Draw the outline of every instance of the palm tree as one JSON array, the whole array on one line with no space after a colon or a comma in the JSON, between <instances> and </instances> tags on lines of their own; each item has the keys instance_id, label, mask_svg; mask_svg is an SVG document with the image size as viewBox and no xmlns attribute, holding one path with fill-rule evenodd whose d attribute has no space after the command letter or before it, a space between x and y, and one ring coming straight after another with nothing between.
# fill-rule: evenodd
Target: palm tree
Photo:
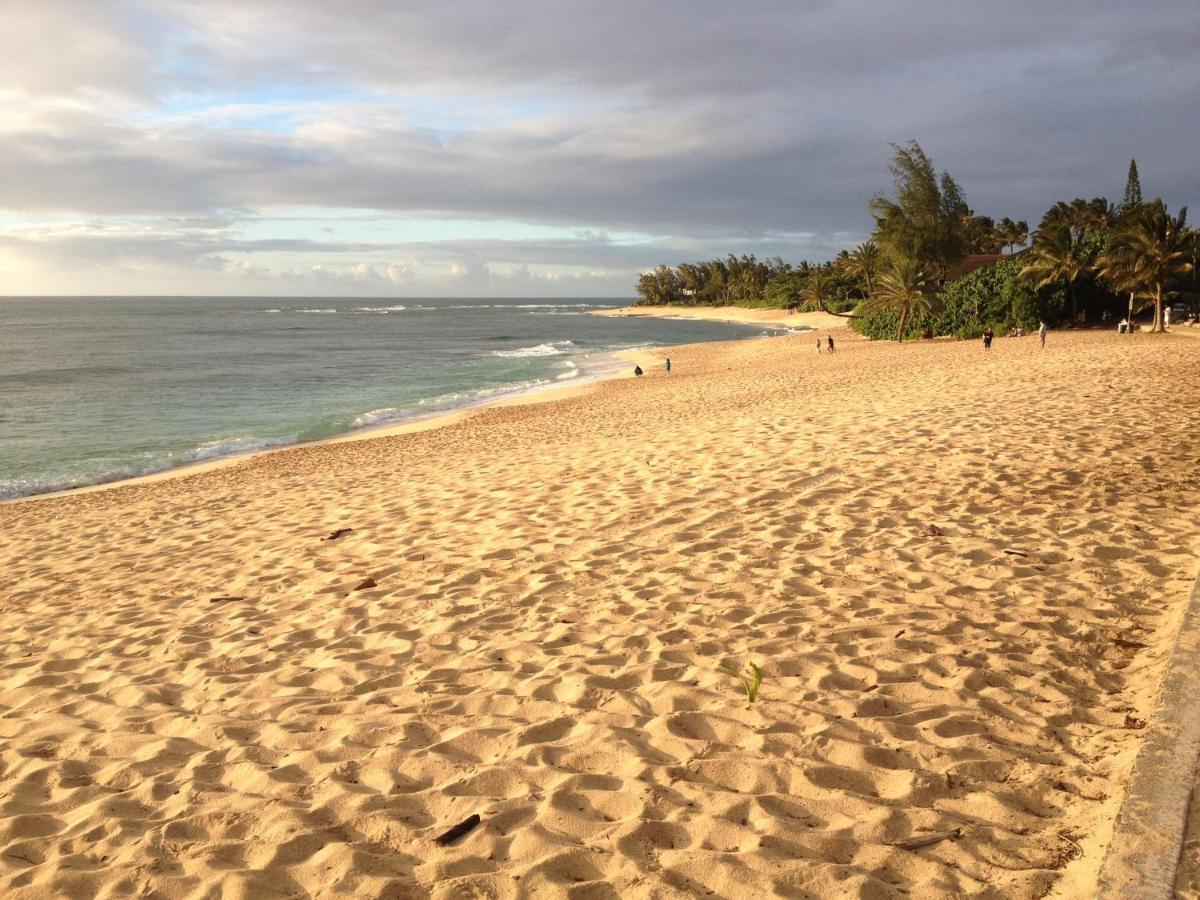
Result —
<instances>
[{"instance_id":1,"label":"palm tree","mask_svg":"<svg viewBox=\"0 0 1200 900\"><path fill-rule=\"evenodd\" d=\"M838 287L837 280L828 266L823 266L812 270L807 279L805 285L800 294L801 299L805 306L817 308L829 314L845 318L856 318L856 314L845 312L835 312L829 308L826 301L835 295Z\"/></svg>"},{"instance_id":2,"label":"palm tree","mask_svg":"<svg viewBox=\"0 0 1200 900\"><path fill-rule=\"evenodd\" d=\"M832 294L834 286L832 277L824 268L818 268L813 270L806 280L805 284L800 294L801 299L806 307L820 309L827 312L826 298Z\"/></svg>"},{"instance_id":3,"label":"palm tree","mask_svg":"<svg viewBox=\"0 0 1200 900\"><path fill-rule=\"evenodd\" d=\"M1009 242L1010 256L1012 254L1014 245L1019 244L1024 246L1028 243L1029 237L1029 227L1026 221L1022 220L1015 222L1008 234Z\"/></svg>"},{"instance_id":4,"label":"palm tree","mask_svg":"<svg viewBox=\"0 0 1200 900\"><path fill-rule=\"evenodd\" d=\"M899 319L896 341L902 342L906 324L912 314L931 311L936 293L936 281L926 268L915 260L902 258L894 263L889 270L879 275L877 289L864 305L865 309L872 311L885 310L898 313Z\"/></svg>"},{"instance_id":5,"label":"palm tree","mask_svg":"<svg viewBox=\"0 0 1200 900\"><path fill-rule=\"evenodd\" d=\"M1010 248L1011 254L1011 247L1014 242L1016 233L1016 223L1008 217L1003 217L1000 222L995 225L994 230L995 243L1001 246Z\"/></svg>"},{"instance_id":6,"label":"palm tree","mask_svg":"<svg viewBox=\"0 0 1200 900\"><path fill-rule=\"evenodd\" d=\"M1020 271L1021 277L1040 289L1056 283L1066 282L1071 299L1072 319L1078 312L1075 286L1078 279L1092 268L1093 261L1085 243L1085 235L1078 232L1066 223L1057 221L1037 231L1025 266Z\"/></svg>"},{"instance_id":7,"label":"palm tree","mask_svg":"<svg viewBox=\"0 0 1200 900\"><path fill-rule=\"evenodd\" d=\"M1082 217L1090 233L1102 235L1107 234L1116 223L1119 217L1117 209L1104 198L1100 197L1094 199L1087 203L1085 212Z\"/></svg>"},{"instance_id":8,"label":"palm tree","mask_svg":"<svg viewBox=\"0 0 1200 900\"><path fill-rule=\"evenodd\" d=\"M1147 294L1137 260L1132 253L1117 246L1110 246L1103 256L1098 260L1098 272L1112 287L1115 292L1129 294L1127 320L1131 326L1135 315L1148 304L1153 302L1153 297Z\"/></svg>"},{"instance_id":9,"label":"palm tree","mask_svg":"<svg viewBox=\"0 0 1200 900\"><path fill-rule=\"evenodd\" d=\"M880 252L879 247L873 240L868 240L858 246L844 257L839 257L840 264L843 272L850 277L860 277L864 279L868 295L874 291L874 277L879 268L880 260Z\"/></svg>"},{"instance_id":10,"label":"palm tree","mask_svg":"<svg viewBox=\"0 0 1200 900\"><path fill-rule=\"evenodd\" d=\"M1089 235L1106 233L1115 223L1118 217L1115 209L1105 198L1099 197L1089 201L1082 198L1076 198L1070 202L1059 201L1047 211L1042 220L1039 231L1044 232L1062 226L1068 227L1078 240L1082 240Z\"/></svg>"},{"instance_id":11,"label":"palm tree","mask_svg":"<svg viewBox=\"0 0 1200 900\"><path fill-rule=\"evenodd\" d=\"M1194 234L1186 226L1187 208L1182 207L1178 216L1172 217L1160 198L1135 209L1126 219L1117 233L1112 237L1103 268L1111 280L1132 292L1140 292L1154 304L1155 312L1151 331L1164 331L1163 303L1174 292L1168 289L1171 280L1193 270Z\"/></svg>"}]
</instances>

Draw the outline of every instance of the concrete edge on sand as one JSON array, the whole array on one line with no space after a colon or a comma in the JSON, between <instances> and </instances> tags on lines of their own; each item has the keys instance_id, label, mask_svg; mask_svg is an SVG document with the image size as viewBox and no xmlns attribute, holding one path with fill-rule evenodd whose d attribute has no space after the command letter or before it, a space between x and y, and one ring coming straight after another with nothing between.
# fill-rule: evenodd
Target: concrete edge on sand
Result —
<instances>
[{"instance_id":1,"label":"concrete edge on sand","mask_svg":"<svg viewBox=\"0 0 1200 900\"><path fill-rule=\"evenodd\" d=\"M1096 896L1102 900L1168 900L1173 896L1200 753L1200 628L1200 576L1198 572L1169 660L1155 712L1134 764L1109 847L1102 862Z\"/></svg>"}]
</instances>

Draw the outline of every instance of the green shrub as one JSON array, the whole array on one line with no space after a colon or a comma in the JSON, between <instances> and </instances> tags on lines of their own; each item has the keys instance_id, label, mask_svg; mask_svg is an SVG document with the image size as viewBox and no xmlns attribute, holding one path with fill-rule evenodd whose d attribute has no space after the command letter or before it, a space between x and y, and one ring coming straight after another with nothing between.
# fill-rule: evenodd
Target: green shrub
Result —
<instances>
[{"instance_id":1,"label":"green shrub","mask_svg":"<svg viewBox=\"0 0 1200 900\"><path fill-rule=\"evenodd\" d=\"M980 338L985 330L984 326L978 323L964 325L954 332L954 337L959 340L974 340Z\"/></svg>"},{"instance_id":2,"label":"green shrub","mask_svg":"<svg viewBox=\"0 0 1200 900\"><path fill-rule=\"evenodd\" d=\"M873 340L896 340L900 314L891 310L881 310L863 311L860 306L857 318L850 320L852 329ZM904 339L908 340L921 338L934 323L934 318L922 312L916 312L911 315L906 323Z\"/></svg>"},{"instance_id":3,"label":"green shrub","mask_svg":"<svg viewBox=\"0 0 1200 900\"><path fill-rule=\"evenodd\" d=\"M998 329L1010 316L1009 300L1005 293L1011 293L1011 282L1017 281L1020 266L1015 260L1006 260L976 270L946 286L941 293L941 312L934 324L935 335L981 334L988 325Z\"/></svg>"},{"instance_id":4,"label":"green shrub","mask_svg":"<svg viewBox=\"0 0 1200 900\"><path fill-rule=\"evenodd\" d=\"M1018 259L1006 259L992 265L981 268L947 285L941 293L941 311L934 324L935 334L962 337L978 337L988 325L1001 334L1017 325L1026 330L1036 329L1040 319L1052 324L1057 322L1065 305L1065 293L1062 289L1037 291L1019 278L1022 262Z\"/></svg>"},{"instance_id":5,"label":"green shrub","mask_svg":"<svg viewBox=\"0 0 1200 900\"><path fill-rule=\"evenodd\" d=\"M765 298L773 307L784 308L802 305L802 294L807 282L807 272L792 270L775 275L769 282L765 290Z\"/></svg>"},{"instance_id":6,"label":"green shrub","mask_svg":"<svg viewBox=\"0 0 1200 900\"><path fill-rule=\"evenodd\" d=\"M936 336L951 335L959 339L977 339L988 326L1001 335L1016 326L1028 331L1036 330L1039 320L1052 325L1058 322L1067 306L1066 292L1062 288L1038 291L1019 278L1022 262L1018 259L1005 259L995 264L981 268L949 284L941 291L936 313L931 316L917 315L906 324L905 339L918 338L930 327ZM855 330L872 339L895 339L898 317L894 312L878 311L864 314L853 322Z\"/></svg>"}]
</instances>

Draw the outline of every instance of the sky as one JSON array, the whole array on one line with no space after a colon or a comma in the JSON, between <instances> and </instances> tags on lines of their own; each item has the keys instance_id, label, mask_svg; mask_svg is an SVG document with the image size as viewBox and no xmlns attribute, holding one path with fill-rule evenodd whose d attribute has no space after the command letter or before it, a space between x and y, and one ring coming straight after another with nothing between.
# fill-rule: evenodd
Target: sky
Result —
<instances>
[{"instance_id":1,"label":"sky","mask_svg":"<svg viewBox=\"0 0 1200 900\"><path fill-rule=\"evenodd\" d=\"M1162 196L1171 208L1200 203L1200 17L1195 0L1130 2L1102 0L907 0L900 2L645 0L508 0L4 0L0 5L0 294L123 294L373 296L632 296L637 274L654 266L734 253L822 261L866 238L872 227L866 200L889 187L890 144L917 139L939 168L951 171L976 213L1036 222L1054 201L1078 196L1120 199L1130 158L1136 157L1146 198Z\"/></svg>"}]
</instances>

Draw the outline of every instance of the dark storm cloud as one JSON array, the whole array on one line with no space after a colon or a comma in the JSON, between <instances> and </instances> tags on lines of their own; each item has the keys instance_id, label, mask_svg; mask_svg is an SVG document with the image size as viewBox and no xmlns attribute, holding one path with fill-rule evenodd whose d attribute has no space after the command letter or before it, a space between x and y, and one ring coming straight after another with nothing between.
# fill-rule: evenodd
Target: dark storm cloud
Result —
<instances>
[{"instance_id":1,"label":"dark storm cloud","mask_svg":"<svg viewBox=\"0 0 1200 900\"><path fill-rule=\"evenodd\" d=\"M871 227L864 203L887 186L888 143L918 138L937 164L953 172L977 211L1036 220L1051 202L1078 195L1119 197L1128 160L1136 155L1146 190L1176 206L1200 200L1195 162L1200 136L1200 16L1189 2L948 3L725 2L385 2L306 0L136 0L46 3L15 0L0 13L0 88L14 99L0 121L0 207L8 210L167 216L294 207L367 208L402 216L447 216L632 229L694 242L771 240L791 255L860 238ZM588 259L601 263L607 250L595 243Z\"/></svg>"}]
</instances>

